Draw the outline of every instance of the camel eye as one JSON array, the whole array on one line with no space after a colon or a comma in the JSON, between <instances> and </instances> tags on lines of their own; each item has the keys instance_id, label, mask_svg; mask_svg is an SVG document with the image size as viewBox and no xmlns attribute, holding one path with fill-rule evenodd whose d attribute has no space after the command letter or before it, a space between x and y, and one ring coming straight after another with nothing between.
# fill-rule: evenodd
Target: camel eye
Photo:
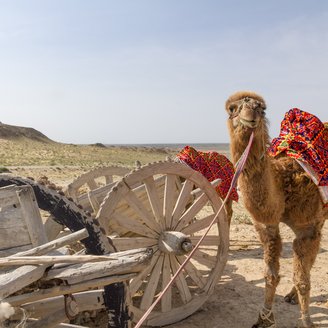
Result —
<instances>
[{"instance_id":1,"label":"camel eye","mask_svg":"<svg viewBox=\"0 0 328 328\"><path fill-rule=\"evenodd\" d=\"M236 111L237 107L235 104L230 104L232 105L229 105L228 109L230 114L234 113Z\"/></svg>"}]
</instances>

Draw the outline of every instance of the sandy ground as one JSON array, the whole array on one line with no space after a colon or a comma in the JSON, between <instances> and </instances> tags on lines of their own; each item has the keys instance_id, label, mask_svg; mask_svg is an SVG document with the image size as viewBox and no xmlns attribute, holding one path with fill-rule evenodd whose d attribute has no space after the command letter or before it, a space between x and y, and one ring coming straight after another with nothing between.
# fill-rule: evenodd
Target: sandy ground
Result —
<instances>
[{"instance_id":1,"label":"sandy ground","mask_svg":"<svg viewBox=\"0 0 328 328\"><path fill-rule=\"evenodd\" d=\"M254 227L250 224L236 223L231 226L231 243L228 262L226 266L220 283L216 286L215 291L204 305L195 313L187 319L169 326L179 328L217 328L250 328L257 320L258 312L262 305L264 289L262 250L259 244ZM292 247L293 233L283 224L281 228L284 243L281 264L281 280L277 290L274 308L278 328L290 328L295 327L299 316L298 306L285 303L283 298L290 290L292 286ZM324 227L321 248L312 271L311 313L318 327L328 327L328 221ZM45 175L53 182L63 187L84 171L77 168L64 169L58 168L12 168L12 173L21 176L31 176L37 179L40 175ZM248 215L243 213L243 208L240 204L237 208L241 215Z\"/></svg>"},{"instance_id":2,"label":"sandy ground","mask_svg":"<svg viewBox=\"0 0 328 328\"><path fill-rule=\"evenodd\" d=\"M231 227L231 243L228 262L221 281L216 288L214 293L201 309L185 320L169 327L186 328L200 327L207 328L249 328L255 323L263 301L264 288L263 269L263 254L260 244L256 245L257 236L253 225L238 224ZM284 296L290 291L292 284L292 246L293 234L288 227L281 225L282 234L284 242L281 263L281 280L278 287L275 301L274 310L278 328L295 328L299 315L298 305L292 305L284 302ZM310 311L313 317L313 321L320 327L328 327L328 221L324 227L321 248L312 271L312 286Z\"/></svg>"}]
</instances>

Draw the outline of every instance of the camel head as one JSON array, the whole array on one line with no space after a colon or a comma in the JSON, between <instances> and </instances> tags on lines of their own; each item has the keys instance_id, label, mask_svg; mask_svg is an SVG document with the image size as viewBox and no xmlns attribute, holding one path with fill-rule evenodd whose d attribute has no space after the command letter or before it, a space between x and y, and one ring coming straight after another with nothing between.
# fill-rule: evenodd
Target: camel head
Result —
<instances>
[{"instance_id":1,"label":"camel head","mask_svg":"<svg viewBox=\"0 0 328 328\"><path fill-rule=\"evenodd\" d=\"M249 91L239 91L230 96L226 102L226 110L229 116L229 128L233 130L240 129L256 129L263 125L265 121L265 113L266 105L264 99L256 93Z\"/></svg>"}]
</instances>

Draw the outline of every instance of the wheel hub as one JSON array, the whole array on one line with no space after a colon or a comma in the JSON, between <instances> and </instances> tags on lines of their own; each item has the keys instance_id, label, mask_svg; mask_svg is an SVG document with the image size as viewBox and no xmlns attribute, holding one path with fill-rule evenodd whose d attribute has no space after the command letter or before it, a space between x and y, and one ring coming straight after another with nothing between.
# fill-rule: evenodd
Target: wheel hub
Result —
<instances>
[{"instance_id":1,"label":"wheel hub","mask_svg":"<svg viewBox=\"0 0 328 328\"><path fill-rule=\"evenodd\" d=\"M189 238L184 234L180 232L174 231L164 231L166 232L162 232L159 238L158 244L159 248L162 252L170 254L183 255L191 252L191 251L193 247L190 238Z\"/></svg>"}]
</instances>

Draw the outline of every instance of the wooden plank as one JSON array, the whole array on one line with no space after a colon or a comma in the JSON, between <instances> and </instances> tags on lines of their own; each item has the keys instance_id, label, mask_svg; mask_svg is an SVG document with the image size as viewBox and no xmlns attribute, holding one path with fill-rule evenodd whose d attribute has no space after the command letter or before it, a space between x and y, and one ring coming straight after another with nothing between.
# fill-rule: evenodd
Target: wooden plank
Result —
<instances>
[{"instance_id":1,"label":"wooden plank","mask_svg":"<svg viewBox=\"0 0 328 328\"><path fill-rule=\"evenodd\" d=\"M76 242L88 237L88 233L86 229L85 228L78 231L57 239L49 242L40 246L30 249L26 251L16 253L15 256L23 256L42 255L46 254L51 251L57 249L66 245L69 245Z\"/></svg>"},{"instance_id":2,"label":"wooden plank","mask_svg":"<svg viewBox=\"0 0 328 328\"><path fill-rule=\"evenodd\" d=\"M47 266L23 266L4 274L0 275L0 300L22 289L32 283L38 280L43 276Z\"/></svg>"},{"instance_id":3,"label":"wooden plank","mask_svg":"<svg viewBox=\"0 0 328 328\"><path fill-rule=\"evenodd\" d=\"M6 228L1 228L0 231L0 249L6 249L16 247L23 246L31 244L31 241L26 225L22 224L22 219L18 221L15 221L19 223L15 226L11 226L11 225Z\"/></svg>"},{"instance_id":4,"label":"wooden plank","mask_svg":"<svg viewBox=\"0 0 328 328\"><path fill-rule=\"evenodd\" d=\"M188 203L192 199L190 194L194 186L193 182L189 180L186 180L183 184L183 186L175 206L172 217L172 226L175 227L182 214L185 210Z\"/></svg>"},{"instance_id":5,"label":"wooden plank","mask_svg":"<svg viewBox=\"0 0 328 328\"><path fill-rule=\"evenodd\" d=\"M0 258L3 257L11 256L12 255L16 255L18 253L24 252L32 248L32 245L30 244L22 246L14 247L13 247L5 249L0 250Z\"/></svg>"},{"instance_id":6,"label":"wooden plank","mask_svg":"<svg viewBox=\"0 0 328 328\"><path fill-rule=\"evenodd\" d=\"M28 229L31 240L33 247L38 246L48 242L46 234L43 225L42 220L36 199L33 190L31 186L20 186L19 190L17 191L17 195L21 205L21 209Z\"/></svg>"},{"instance_id":7,"label":"wooden plank","mask_svg":"<svg viewBox=\"0 0 328 328\"><path fill-rule=\"evenodd\" d=\"M182 228L190 224L190 223L205 205L208 201L208 197L204 192L199 198L195 200L191 206L186 210L179 220L175 230L180 231L182 230Z\"/></svg>"},{"instance_id":8,"label":"wooden plank","mask_svg":"<svg viewBox=\"0 0 328 328\"><path fill-rule=\"evenodd\" d=\"M159 258L155 266L152 271L149 279L144 291L140 305L140 309L145 311L146 310L150 307L153 301L159 281L162 270L164 255L162 254Z\"/></svg>"},{"instance_id":9,"label":"wooden plank","mask_svg":"<svg viewBox=\"0 0 328 328\"><path fill-rule=\"evenodd\" d=\"M44 264L51 265L64 263L68 264L85 263L89 263L102 262L111 260L116 259L111 256L101 255L71 255L49 256L18 256L14 255L9 257L4 258L0 258L0 267L9 266L32 265L40 265Z\"/></svg>"},{"instance_id":10,"label":"wooden plank","mask_svg":"<svg viewBox=\"0 0 328 328\"><path fill-rule=\"evenodd\" d=\"M85 280L95 279L106 275L110 272L112 274L123 274L136 272L140 272L146 266L151 255L148 251L143 249L139 250L130 256L120 256L119 258L108 261L104 261L100 262L79 264L73 264L67 267L57 269L52 267L48 272L47 276L44 278L45 280L58 279L66 280L70 284L75 284Z\"/></svg>"},{"instance_id":11,"label":"wooden plank","mask_svg":"<svg viewBox=\"0 0 328 328\"><path fill-rule=\"evenodd\" d=\"M37 318L45 316L49 313L54 311L59 308L63 308L65 303L64 302L64 295L54 296L21 305L22 308L28 312L30 317ZM78 305L80 312L87 311L92 311L102 309L104 308L104 301L103 297L104 289L96 289L98 290L93 290L75 293L72 294Z\"/></svg>"},{"instance_id":12,"label":"wooden plank","mask_svg":"<svg viewBox=\"0 0 328 328\"><path fill-rule=\"evenodd\" d=\"M64 230L65 227L62 225L56 222L53 216L51 214L50 216L45 219L47 220L43 220L44 222L44 227L46 235L48 240L51 241L57 238L62 230Z\"/></svg>"},{"instance_id":13,"label":"wooden plank","mask_svg":"<svg viewBox=\"0 0 328 328\"><path fill-rule=\"evenodd\" d=\"M5 301L9 303L13 306L19 306L22 304L44 300L48 298L63 295L75 293L88 290L93 288L102 287L109 284L113 284L134 278L136 275L136 273L126 273L128 274L123 274L107 276L100 278L92 279L76 284L67 286L63 285L57 286L51 288L45 289L40 289L36 291L29 293L13 296L6 298Z\"/></svg>"}]
</instances>

